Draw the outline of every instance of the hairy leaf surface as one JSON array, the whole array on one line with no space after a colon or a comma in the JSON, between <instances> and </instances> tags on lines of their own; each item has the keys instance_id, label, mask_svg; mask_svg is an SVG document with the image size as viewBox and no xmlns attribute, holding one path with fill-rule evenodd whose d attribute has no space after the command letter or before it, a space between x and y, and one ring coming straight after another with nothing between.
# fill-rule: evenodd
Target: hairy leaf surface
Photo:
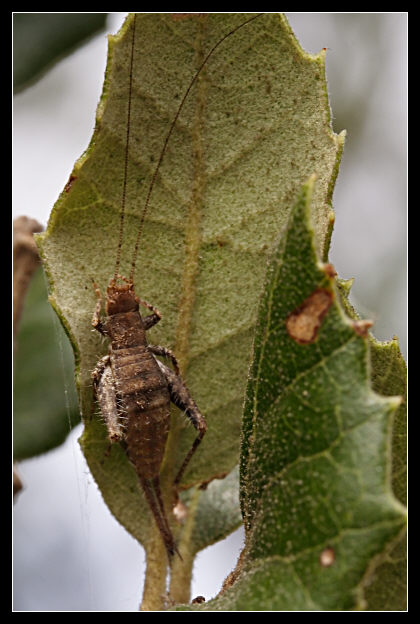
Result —
<instances>
[{"instance_id":1,"label":"hairy leaf surface","mask_svg":"<svg viewBox=\"0 0 420 624\"><path fill-rule=\"evenodd\" d=\"M332 132L324 72L324 51L314 57L302 51L283 15L265 13L227 38L211 58L192 89L174 129L154 187L139 250L135 280L138 295L160 308L163 319L150 333L150 343L166 345L176 353L189 389L208 422L208 431L184 478L184 487L229 473L238 461L242 411L259 295L271 250L299 187L315 171L319 179L313 201L313 217L319 254L326 257L331 229L331 196L344 138ZM149 533L150 519L132 468L119 446L107 456L106 430L92 403L91 371L107 347L90 325L96 302L92 279L104 293L115 267L126 143L131 44L132 14L115 37L111 37L103 94L98 108L95 132L86 153L76 163L66 187L54 207L46 233L40 239L41 252L48 272L54 305L71 336L77 359L77 379L85 426L81 447L109 507L128 530L144 543ZM137 16L134 53L130 148L127 155L128 173L121 273L128 275L140 215L155 166L177 108L195 72L217 41L253 15L241 14L174 15L157 13ZM175 411L162 474L164 482L169 482L194 438L194 429Z\"/></svg>"},{"instance_id":2,"label":"hairy leaf surface","mask_svg":"<svg viewBox=\"0 0 420 624\"><path fill-rule=\"evenodd\" d=\"M392 491L390 475L394 415L401 402L399 397L387 398L379 396L371 388L369 358L369 339L366 325L344 315L332 267L318 262L309 212L313 179L305 187L291 215L271 264L260 310L244 416L241 467L241 502L246 531L246 544L237 568L218 597L196 609L221 610L344 610L374 608L384 610L395 607L404 592L401 575L396 588L387 593L385 581L389 564L402 557L405 513ZM327 310L313 303L321 301L314 293L330 293L330 303ZM303 343L308 325L316 328ZM383 580L372 588L377 571Z\"/></svg>"}]
</instances>

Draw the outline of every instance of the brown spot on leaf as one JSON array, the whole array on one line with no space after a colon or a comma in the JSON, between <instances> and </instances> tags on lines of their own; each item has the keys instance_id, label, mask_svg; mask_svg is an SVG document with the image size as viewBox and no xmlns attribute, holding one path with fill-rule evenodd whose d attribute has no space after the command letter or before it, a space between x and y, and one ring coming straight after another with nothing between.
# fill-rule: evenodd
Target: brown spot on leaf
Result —
<instances>
[{"instance_id":1,"label":"brown spot on leaf","mask_svg":"<svg viewBox=\"0 0 420 624\"><path fill-rule=\"evenodd\" d=\"M71 189L75 180L77 179L77 176L71 175L70 175L69 179L64 188L65 192L68 193Z\"/></svg>"},{"instance_id":2,"label":"brown spot on leaf","mask_svg":"<svg viewBox=\"0 0 420 624\"><path fill-rule=\"evenodd\" d=\"M369 320L359 320L357 321L353 321L352 326L353 324L354 331L359 335L364 338L368 338L368 332L369 328L373 325L373 321Z\"/></svg>"},{"instance_id":3,"label":"brown spot on leaf","mask_svg":"<svg viewBox=\"0 0 420 624\"><path fill-rule=\"evenodd\" d=\"M331 547L327 547L321 552L320 557L320 562L322 567L328 567L332 565L334 563L335 559L335 552L333 548Z\"/></svg>"},{"instance_id":4,"label":"brown spot on leaf","mask_svg":"<svg viewBox=\"0 0 420 624\"><path fill-rule=\"evenodd\" d=\"M333 265L328 263L329 264L324 264L323 268L327 276L333 279L337 276L337 273Z\"/></svg>"},{"instance_id":5,"label":"brown spot on leaf","mask_svg":"<svg viewBox=\"0 0 420 624\"><path fill-rule=\"evenodd\" d=\"M289 336L294 340L300 344L307 344L311 343L315 340L322 321L333 301L333 293L326 289L319 288L314 291L306 300L287 317L286 322L286 326Z\"/></svg>"}]
</instances>

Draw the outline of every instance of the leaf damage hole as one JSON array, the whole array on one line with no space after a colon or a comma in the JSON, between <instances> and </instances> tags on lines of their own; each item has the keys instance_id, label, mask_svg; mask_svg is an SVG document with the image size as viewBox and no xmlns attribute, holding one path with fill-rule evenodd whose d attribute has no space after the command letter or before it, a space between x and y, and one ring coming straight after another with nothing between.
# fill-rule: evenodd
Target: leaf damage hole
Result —
<instances>
[{"instance_id":1,"label":"leaf damage hole","mask_svg":"<svg viewBox=\"0 0 420 624\"><path fill-rule=\"evenodd\" d=\"M317 288L308 298L287 317L286 322L286 326L289 336L299 344L308 344L313 342L316 338L320 326L333 301L333 292L324 288Z\"/></svg>"}]
</instances>

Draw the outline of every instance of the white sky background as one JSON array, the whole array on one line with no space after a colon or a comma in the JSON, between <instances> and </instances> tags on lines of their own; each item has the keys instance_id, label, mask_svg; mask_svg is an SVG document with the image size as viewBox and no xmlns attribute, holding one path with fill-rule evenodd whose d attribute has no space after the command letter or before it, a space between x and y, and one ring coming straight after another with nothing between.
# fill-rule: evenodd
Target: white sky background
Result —
<instances>
[{"instance_id":1,"label":"white sky background","mask_svg":"<svg viewBox=\"0 0 420 624\"><path fill-rule=\"evenodd\" d=\"M389 339L397 333L404 353L406 349L406 175L407 125L406 112L407 16L402 13L369 14L285 13L303 49L313 53L327 47L327 74L333 118L339 118L340 128L334 123L334 131L349 130L333 199L336 216L330 258L341 278L356 277L352 299L362 316L375 319L374 334L381 339ZM108 512L78 448L79 426L62 447L41 457L23 462L18 466L26 489L19 495L14 511L14 610L19 611L71 611L76 610L135 611L140 603L144 571L144 551ZM67 181L75 161L87 147L94 128L95 112L101 91L107 52L106 36L102 33L56 66L37 83L14 98L14 156L13 213L35 217L46 226L50 210ZM242 532L238 531L226 540L200 553L195 564L192 597L201 594L208 599L215 595L235 563L242 544ZM110 14L107 31L116 33L126 14Z\"/></svg>"}]
</instances>

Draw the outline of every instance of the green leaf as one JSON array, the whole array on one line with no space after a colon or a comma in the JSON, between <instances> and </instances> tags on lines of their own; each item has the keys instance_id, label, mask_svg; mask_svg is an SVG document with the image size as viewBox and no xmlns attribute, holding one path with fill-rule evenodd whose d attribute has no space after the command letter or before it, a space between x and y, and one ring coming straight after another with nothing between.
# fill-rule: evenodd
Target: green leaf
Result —
<instances>
[{"instance_id":1,"label":"green leaf","mask_svg":"<svg viewBox=\"0 0 420 624\"><path fill-rule=\"evenodd\" d=\"M396 339L387 343L382 343L372 340L371 349L372 386L375 391L386 396L391 394L400 395L403 399L394 416L392 435L392 443L391 480L393 493L401 503L405 505L407 501L407 374L406 365L399 349L398 343ZM407 552L406 533L405 530L384 554L365 590L369 609L374 610L384 609L389 610L405 610L407 593Z\"/></svg>"},{"instance_id":2,"label":"green leaf","mask_svg":"<svg viewBox=\"0 0 420 624\"><path fill-rule=\"evenodd\" d=\"M385 396L396 395L402 396L402 400L394 416L392 439L392 488L395 495L402 504L407 505L407 456L406 452L407 446L407 372L406 365L399 349L398 341L394 337L392 341L384 343L371 339L371 350L372 386L375 391Z\"/></svg>"},{"instance_id":3,"label":"green leaf","mask_svg":"<svg viewBox=\"0 0 420 624\"><path fill-rule=\"evenodd\" d=\"M404 509L393 495L389 477L393 418L401 399L381 397L372 390L369 375L369 339L363 325L344 315L331 266L318 263L309 212L313 178L304 188L296 204L272 261L260 310L244 416L241 467L241 502L246 530L246 544L236 571L218 598L196 608L206 610L343 610L370 608L371 587L377 569L400 557L405 520ZM388 609L392 598L383 600L382 609ZM378 591L373 598L378 609Z\"/></svg>"},{"instance_id":4,"label":"green leaf","mask_svg":"<svg viewBox=\"0 0 420 624\"><path fill-rule=\"evenodd\" d=\"M178 547L182 555L182 561L178 558L172 563L171 572L171 582L169 586L169 594L172 600L177 603L185 603L190 601L190 579L192 575L194 559L199 551L224 538L241 525L242 521L239 503L239 470L237 466L229 475L222 479L215 479L209 484L189 489L181 494L181 500L176 507L175 511L179 527L177 538Z\"/></svg>"},{"instance_id":5,"label":"green leaf","mask_svg":"<svg viewBox=\"0 0 420 624\"><path fill-rule=\"evenodd\" d=\"M79 45L104 28L107 17L106 13L19 13L14 14L13 31L13 81L15 93L19 92L41 77L53 64L72 51Z\"/></svg>"},{"instance_id":6,"label":"green leaf","mask_svg":"<svg viewBox=\"0 0 420 624\"><path fill-rule=\"evenodd\" d=\"M46 284L42 269L38 269L33 277L28 290L20 323L14 363L13 451L15 460L22 460L45 452L61 444L65 439L69 432L80 420L80 416L74 384L73 373L74 361L71 348L67 337L54 315L48 302Z\"/></svg>"},{"instance_id":7,"label":"green leaf","mask_svg":"<svg viewBox=\"0 0 420 624\"><path fill-rule=\"evenodd\" d=\"M154 187L140 245L135 278L137 294L158 307L164 318L150 332L150 342L171 348L178 357L186 382L208 423L208 431L184 478L184 486L207 482L221 474L229 473L238 462L242 411L259 295L271 249L299 187L315 171L319 180L312 204L318 251L325 257L332 225L330 199L345 136L332 133L325 80L324 51L314 57L302 51L283 15L264 14L225 39L207 64L190 93L173 132ZM49 279L54 306L69 330L76 355L78 385L85 424L82 445L87 461L110 509L128 530L145 544L149 537L150 519L131 465L120 448L114 448L108 458L106 431L92 404L91 371L107 347L90 325L96 301L91 279L95 279L103 294L115 268L127 128L127 107L133 16L129 17L120 32L110 40L108 64L93 137L85 154L79 159L52 213L46 233L38 239ZM247 14L216 14L181 16L156 14L137 15L134 60L125 226L120 273L128 274L140 216L153 172L178 105L203 58L218 40L252 16ZM162 480L169 483L194 439L194 431L175 411L162 472Z\"/></svg>"},{"instance_id":8,"label":"green leaf","mask_svg":"<svg viewBox=\"0 0 420 624\"><path fill-rule=\"evenodd\" d=\"M215 479L203 489L199 487L187 490L181 498L188 510L191 506L192 501L194 505L194 523L191 533L188 537L190 544L190 550L194 554L216 542L223 539L242 524L242 518L239 503L239 470L237 466L224 479ZM182 542L183 535L182 530L178 536Z\"/></svg>"},{"instance_id":9,"label":"green leaf","mask_svg":"<svg viewBox=\"0 0 420 624\"><path fill-rule=\"evenodd\" d=\"M391 483L393 492L396 497L404 506L407 502L407 367L399 349L398 340L395 338L388 342L379 342L373 336L369 336L372 390L384 396L398 395L403 399L393 417L392 438ZM399 536L382 554L368 578L365 589L366 600L370 610L405 610L407 593L407 538L405 530ZM358 320L359 316L344 296L341 301L350 317Z\"/></svg>"}]
</instances>

